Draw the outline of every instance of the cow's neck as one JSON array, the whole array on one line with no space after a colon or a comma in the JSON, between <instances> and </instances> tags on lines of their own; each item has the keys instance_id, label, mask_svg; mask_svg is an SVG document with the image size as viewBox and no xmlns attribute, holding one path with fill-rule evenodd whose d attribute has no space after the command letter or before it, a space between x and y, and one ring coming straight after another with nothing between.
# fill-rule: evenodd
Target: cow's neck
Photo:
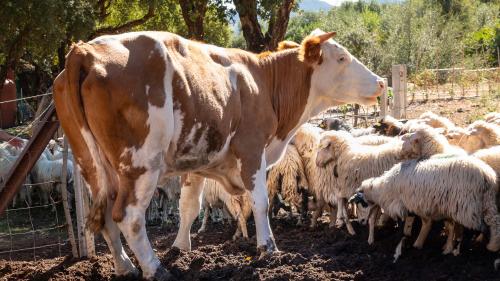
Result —
<instances>
[{"instance_id":1,"label":"cow's neck","mask_svg":"<svg viewBox=\"0 0 500 281\"><path fill-rule=\"evenodd\" d=\"M316 107L313 100L310 99L311 77L314 69L298 59L298 50L289 50L275 53L266 58L262 59L260 64L267 83L263 83L269 88L265 91L269 93L271 102L278 121L278 125L276 133L276 137L283 140L286 139L290 132L299 125L307 120L303 120L305 115L310 115L316 111L311 107Z\"/></svg>"}]
</instances>

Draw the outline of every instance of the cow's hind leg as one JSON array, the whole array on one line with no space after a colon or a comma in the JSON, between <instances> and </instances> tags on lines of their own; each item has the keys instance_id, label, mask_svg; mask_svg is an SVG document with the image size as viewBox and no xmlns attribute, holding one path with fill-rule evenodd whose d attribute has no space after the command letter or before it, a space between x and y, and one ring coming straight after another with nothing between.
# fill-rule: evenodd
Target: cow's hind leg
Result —
<instances>
[{"instance_id":1,"label":"cow's hind leg","mask_svg":"<svg viewBox=\"0 0 500 281\"><path fill-rule=\"evenodd\" d=\"M159 260L153 250L147 236L145 225L145 213L153 195L157 181L159 172L157 171L147 171L141 175L133 182L136 202L127 205L125 209L125 213L122 220L117 224L128 243L129 246L134 253L141 267L145 279L167 280L171 276L161 265ZM120 181L120 189L129 187L125 186L130 180L121 176Z\"/></svg>"},{"instance_id":2,"label":"cow's hind leg","mask_svg":"<svg viewBox=\"0 0 500 281\"><path fill-rule=\"evenodd\" d=\"M204 185L204 178L190 173L181 190L181 195L179 203L180 221L179 231L175 240L172 246L184 250L191 250L190 230L193 222L195 220L199 213L201 205L201 197Z\"/></svg>"},{"instance_id":3,"label":"cow's hind leg","mask_svg":"<svg viewBox=\"0 0 500 281\"><path fill-rule=\"evenodd\" d=\"M113 257L115 266L115 271L116 275L121 276L127 275L138 276L139 272L133 264L125 251L122 244L120 236L120 230L117 225L112 218L112 204L108 202L107 206L105 222L104 227L101 232L104 238L107 243Z\"/></svg>"}]
</instances>

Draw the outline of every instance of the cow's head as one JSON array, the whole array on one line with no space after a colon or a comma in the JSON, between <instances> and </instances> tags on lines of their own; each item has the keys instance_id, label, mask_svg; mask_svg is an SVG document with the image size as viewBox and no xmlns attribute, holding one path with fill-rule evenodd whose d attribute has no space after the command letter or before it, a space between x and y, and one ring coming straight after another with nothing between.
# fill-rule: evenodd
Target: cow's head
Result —
<instances>
[{"instance_id":1,"label":"cow's head","mask_svg":"<svg viewBox=\"0 0 500 281\"><path fill-rule=\"evenodd\" d=\"M317 29L304 39L300 48L299 59L312 66L314 69L311 80L311 92L312 94L329 101L333 104L356 103L367 105L375 104L383 89L384 83L382 79L371 71L352 55L342 46L331 38L335 36L335 32L326 33Z\"/></svg>"}]
</instances>

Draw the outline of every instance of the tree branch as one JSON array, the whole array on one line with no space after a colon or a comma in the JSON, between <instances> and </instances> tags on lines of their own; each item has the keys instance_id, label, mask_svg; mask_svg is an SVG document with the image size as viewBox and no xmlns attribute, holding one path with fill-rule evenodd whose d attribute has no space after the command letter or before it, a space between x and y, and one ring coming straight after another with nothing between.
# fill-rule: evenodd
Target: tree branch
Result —
<instances>
[{"instance_id":1,"label":"tree branch","mask_svg":"<svg viewBox=\"0 0 500 281\"><path fill-rule=\"evenodd\" d=\"M96 30L91 34L90 38L105 34L114 34L122 32L127 31L136 26L143 24L155 15L156 6L155 2L150 2L149 6L148 11L144 16L138 19L134 20L115 26L108 26L100 28Z\"/></svg>"}]
</instances>

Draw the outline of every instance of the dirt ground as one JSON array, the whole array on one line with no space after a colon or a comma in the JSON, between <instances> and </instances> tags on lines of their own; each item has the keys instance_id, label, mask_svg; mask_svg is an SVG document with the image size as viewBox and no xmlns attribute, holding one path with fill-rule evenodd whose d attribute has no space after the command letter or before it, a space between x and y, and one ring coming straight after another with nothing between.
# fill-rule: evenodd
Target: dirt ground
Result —
<instances>
[{"instance_id":1,"label":"dirt ground","mask_svg":"<svg viewBox=\"0 0 500 281\"><path fill-rule=\"evenodd\" d=\"M197 235L193 239L193 252L184 252L169 248L175 237L175 229L169 228L149 227L149 235L162 263L179 280L500 280L500 272L493 269L493 261L496 255L486 251L484 245L472 244L462 250L462 254L458 257L441 255L441 248L445 239L440 233L440 226L436 224L423 250L408 248L397 263L392 263L393 251L398 241L393 225L389 224L376 232L376 241L372 247L367 244L367 227L354 224L358 234L352 238L345 230L330 229L326 223L320 224L318 229L312 230L304 226L296 226L294 219L282 218L272 222L278 246L281 252L261 259L257 255L254 236L248 241L230 241L235 225L230 227L219 224L211 224L206 233ZM46 259L35 262L9 261L0 261L0 280L135 280L114 277L111 257L101 240L98 244L98 254L95 258L80 260L65 258ZM254 226L251 222L248 229L253 231Z\"/></svg>"}]
</instances>

